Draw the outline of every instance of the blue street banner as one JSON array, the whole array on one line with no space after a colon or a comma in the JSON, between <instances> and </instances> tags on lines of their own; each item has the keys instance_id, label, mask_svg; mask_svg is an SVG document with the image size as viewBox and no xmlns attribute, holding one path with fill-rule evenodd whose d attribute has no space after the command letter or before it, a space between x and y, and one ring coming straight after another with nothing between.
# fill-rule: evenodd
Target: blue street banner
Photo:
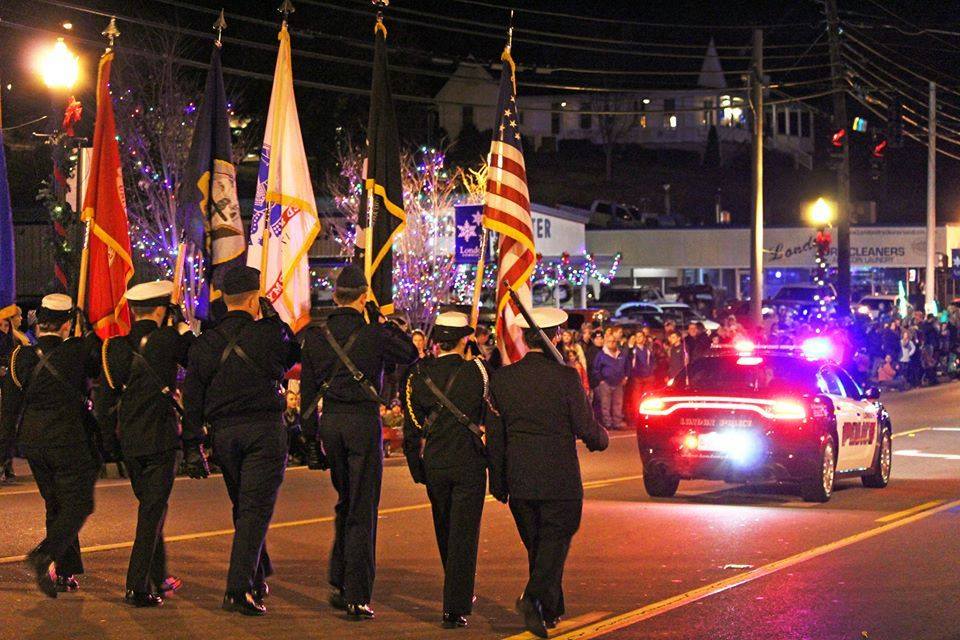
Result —
<instances>
[{"instance_id":1,"label":"blue street banner","mask_svg":"<svg viewBox=\"0 0 960 640\"><path fill-rule=\"evenodd\" d=\"M482 220L484 205L480 204L455 205L455 222L456 226L455 247L455 264L477 264L480 256L481 248L480 243L482 235Z\"/></svg>"},{"instance_id":2,"label":"blue street banner","mask_svg":"<svg viewBox=\"0 0 960 640\"><path fill-rule=\"evenodd\" d=\"M16 284L13 223L11 205L8 185L2 129L0 132L0 319L14 315L16 308Z\"/></svg>"}]
</instances>

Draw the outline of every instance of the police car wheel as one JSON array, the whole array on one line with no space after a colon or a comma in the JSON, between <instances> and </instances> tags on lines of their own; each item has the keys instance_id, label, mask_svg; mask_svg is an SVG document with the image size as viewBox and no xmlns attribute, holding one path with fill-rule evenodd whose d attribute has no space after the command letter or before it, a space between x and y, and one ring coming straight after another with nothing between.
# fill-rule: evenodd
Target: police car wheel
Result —
<instances>
[{"instance_id":1,"label":"police car wheel","mask_svg":"<svg viewBox=\"0 0 960 640\"><path fill-rule=\"evenodd\" d=\"M884 428L881 432L881 438L874 464L868 474L861 477L862 484L866 487L871 488L882 488L886 487L889 481L892 464L892 438L889 429Z\"/></svg>"},{"instance_id":2,"label":"police car wheel","mask_svg":"<svg viewBox=\"0 0 960 640\"><path fill-rule=\"evenodd\" d=\"M827 437L821 446L819 472L816 477L801 482L801 492L804 502L827 502L832 495L835 476L836 460L834 443L832 437Z\"/></svg>"},{"instance_id":3,"label":"police car wheel","mask_svg":"<svg viewBox=\"0 0 960 640\"><path fill-rule=\"evenodd\" d=\"M654 497L673 497L677 491L680 480L679 476L668 474L661 469L647 468L645 466L643 474L644 487L649 496Z\"/></svg>"}]
</instances>

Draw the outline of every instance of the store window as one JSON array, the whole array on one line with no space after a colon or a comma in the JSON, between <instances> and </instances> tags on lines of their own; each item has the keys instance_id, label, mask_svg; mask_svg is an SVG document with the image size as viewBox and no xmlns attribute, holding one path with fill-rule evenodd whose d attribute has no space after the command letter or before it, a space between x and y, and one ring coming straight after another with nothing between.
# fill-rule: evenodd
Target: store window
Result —
<instances>
[{"instance_id":1,"label":"store window","mask_svg":"<svg viewBox=\"0 0 960 640\"><path fill-rule=\"evenodd\" d=\"M664 118L664 127L669 128L676 128L678 124L677 115L675 112L676 108L676 99L669 98L664 100L663 104Z\"/></svg>"},{"instance_id":2,"label":"store window","mask_svg":"<svg viewBox=\"0 0 960 640\"><path fill-rule=\"evenodd\" d=\"M559 135L561 131L562 113L562 103L552 103L551 108L551 134L555 135Z\"/></svg>"}]
</instances>

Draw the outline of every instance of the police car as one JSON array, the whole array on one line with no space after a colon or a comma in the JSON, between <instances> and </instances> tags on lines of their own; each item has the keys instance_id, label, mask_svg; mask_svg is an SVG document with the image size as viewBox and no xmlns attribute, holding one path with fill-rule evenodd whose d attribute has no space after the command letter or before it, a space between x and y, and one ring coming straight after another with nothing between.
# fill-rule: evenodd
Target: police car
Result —
<instances>
[{"instance_id":1,"label":"police car","mask_svg":"<svg viewBox=\"0 0 960 640\"><path fill-rule=\"evenodd\" d=\"M892 457L892 424L875 388L863 389L841 368L829 360L833 347L827 338L817 337L807 340L801 348L757 347L744 341L727 348L714 349L682 370L663 390L642 399L637 433L645 487L650 496L669 497L675 494L681 479L713 479L734 483L764 481L799 484L804 501L825 502L830 499L836 478L860 477L865 487L884 488L889 481Z\"/></svg>"}]
</instances>

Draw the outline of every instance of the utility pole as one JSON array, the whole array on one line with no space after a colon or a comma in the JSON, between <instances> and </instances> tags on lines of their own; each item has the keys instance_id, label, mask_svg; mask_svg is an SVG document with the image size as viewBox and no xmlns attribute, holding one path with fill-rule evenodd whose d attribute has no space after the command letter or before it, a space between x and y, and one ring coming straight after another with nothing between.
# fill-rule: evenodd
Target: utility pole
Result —
<instances>
[{"instance_id":1,"label":"utility pole","mask_svg":"<svg viewBox=\"0 0 960 640\"><path fill-rule=\"evenodd\" d=\"M936 198L937 108L936 84L931 80L929 87L928 168L927 193L926 238L925 300L925 313L934 313L936 304L936 246L935 242L936 228Z\"/></svg>"},{"instance_id":2,"label":"utility pole","mask_svg":"<svg viewBox=\"0 0 960 640\"><path fill-rule=\"evenodd\" d=\"M754 326L758 328L762 326L762 303L764 295L763 250L764 222L763 189L763 135L764 131L763 84L763 31L755 28L753 36L753 59L750 77L751 97L751 104L753 116L752 143L752 160L753 164L752 181L753 206L751 232L751 260L750 265L751 287L751 316Z\"/></svg>"},{"instance_id":3,"label":"utility pole","mask_svg":"<svg viewBox=\"0 0 960 640\"><path fill-rule=\"evenodd\" d=\"M843 137L837 176L836 220L837 236L837 311L840 316L850 315L851 276L850 267L850 182L849 159L849 134ZM833 94L833 118L834 130L847 127L846 94L843 84L843 77L840 48L840 28L836 0L825 0Z\"/></svg>"}]
</instances>

